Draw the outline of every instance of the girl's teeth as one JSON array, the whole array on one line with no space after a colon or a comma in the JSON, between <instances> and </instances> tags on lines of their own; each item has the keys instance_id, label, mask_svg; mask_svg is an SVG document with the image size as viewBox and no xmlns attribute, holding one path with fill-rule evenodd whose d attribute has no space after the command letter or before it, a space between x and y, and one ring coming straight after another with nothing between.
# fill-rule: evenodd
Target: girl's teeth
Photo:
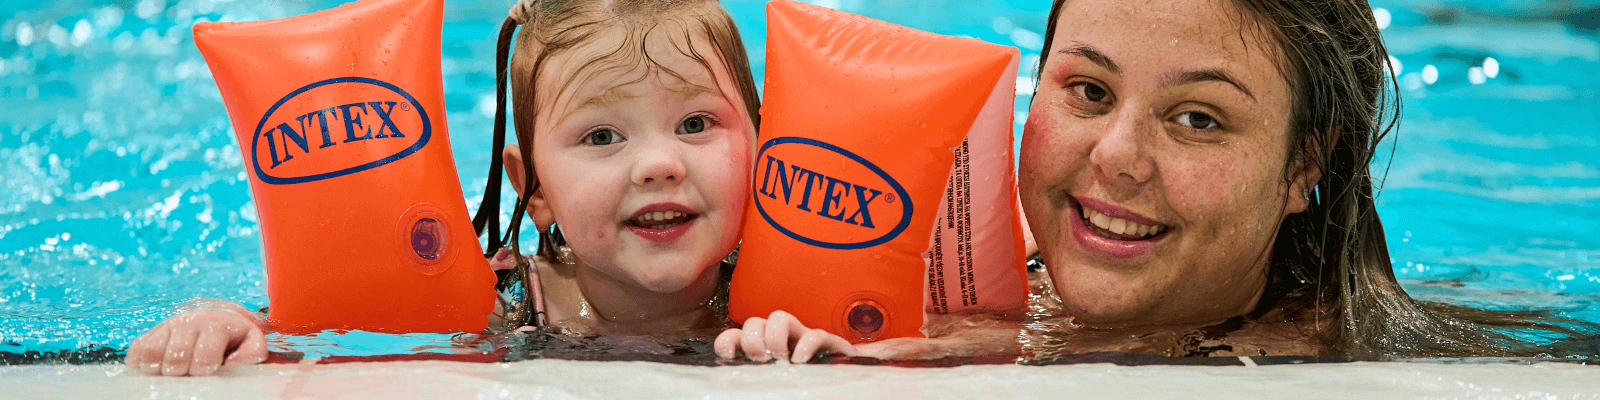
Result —
<instances>
[{"instance_id":1,"label":"girl's teeth","mask_svg":"<svg viewBox=\"0 0 1600 400\"><path fill-rule=\"evenodd\" d=\"M669 226L666 222L676 220L687 216L690 214L673 211L659 211L657 212L650 212L642 214L634 220L634 224L652 229L663 229Z\"/></svg>"},{"instance_id":2,"label":"girl's teeth","mask_svg":"<svg viewBox=\"0 0 1600 400\"><path fill-rule=\"evenodd\" d=\"M1148 226L1121 219L1112 218L1086 207L1081 209L1082 214L1088 222L1100 228L1117 234L1135 236L1146 237L1155 235L1164 232L1164 226Z\"/></svg>"},{"instance_id":3,"label":"girl's teeth","mask_svg":"<svg viewBox=\"0 0 1600 400\"><path fill-rule=\"evenodd\" d=\"M682 213L673 211L667 211L663 212L653 212L644 214L639 217L639 220L647 222L656 221L664 221L674 219L686 215Z\"/></svg>"}]
</instances>

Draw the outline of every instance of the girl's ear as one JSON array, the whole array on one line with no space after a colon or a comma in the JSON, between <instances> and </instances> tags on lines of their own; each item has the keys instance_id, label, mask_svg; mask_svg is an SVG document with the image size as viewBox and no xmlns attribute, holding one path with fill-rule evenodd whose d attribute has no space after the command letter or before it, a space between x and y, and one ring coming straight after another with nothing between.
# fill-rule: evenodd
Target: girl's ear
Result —
<instances>
[{"instance_id":1,"label":"girl's ear","mask_svg":"<svg viewBox=\"0 0 1600 400\"><path fill-rule=\"evenodd\" d=\"M544 194L537 175L534 174L531 182L534 187L541 187L530 196L526 211L532 219L538 232L546 232L555 222L554 215ZM523 157L517 145L508 145L503 148L503 163L506 174L519 198L528 190L524 186L526 177L524 167Z\"/></svg>"}]
</instances>

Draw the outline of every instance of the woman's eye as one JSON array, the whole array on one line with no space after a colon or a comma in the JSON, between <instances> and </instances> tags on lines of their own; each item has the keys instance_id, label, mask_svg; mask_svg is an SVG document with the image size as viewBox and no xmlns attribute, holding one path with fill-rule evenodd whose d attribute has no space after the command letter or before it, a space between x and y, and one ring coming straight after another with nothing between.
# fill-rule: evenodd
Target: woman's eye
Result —
<instances>
[{"instance_id":1,"label":"woman's eye","mask_svg":"<svg viewBox=\"0 0 1600 400\"><path fill-rule=\"evenodd\" d=\"M599 129L586 134L583 138L583 143L591 145L596 145L600 146L613 144L622 141L620 134L610 129Z\"/></svg>"},{"instance_id":2,"label":"woman's eye","mask_svg":"<svg viewBox=\"0 0 1600 400\"><path fill-rule=\"evenodd\" d=\"M1177 123L1186 127L1197 130L1208 130L1217 128L1219 125L1213 117L1204 113L1191 111L1179 114L1176 119Z\"/></svg>"},{"instance_id":3,"label":"woman's eye","mask_svg":"<svg viewBox=\"0 0 1600 400\"><path fill-rule=\"evenodd\" d=\"M1073 85L1072 89L1079 97L1089 101L1098 103L1105 101L1110 93L1103 87L1094 83L1082 82Z\"/></svg>"},{"instance_id":4,"label":"woman's eye","mask_svg":"<svg viewBox=\"0 0 1600 400\"><path fill-rule=\"evenodd\" d=\"M707 117L700 115L696 115L685 119L680 125L680 133L685 134L693 134L702 132L706 130L710 122Z\"/></svg>"}]
</instances>

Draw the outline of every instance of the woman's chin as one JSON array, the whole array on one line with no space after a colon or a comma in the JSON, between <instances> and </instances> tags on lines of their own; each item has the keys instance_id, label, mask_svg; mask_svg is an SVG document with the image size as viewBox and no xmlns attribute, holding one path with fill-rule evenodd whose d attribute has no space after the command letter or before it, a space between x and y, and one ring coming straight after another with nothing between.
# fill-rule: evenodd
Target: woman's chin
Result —
<instances>
[{"instance_id":1,"label":"woman's chin","mask_svg":"<svg viewBox=\"0 0 1600 400\"><path fill-rule=\"evenodd\" d=\"M1065 311L1074 324L1088 328L1119 328L1148 325L1152 323L1147 314L1126 308L1121 305L1109 304L1073 304L1069 302L1065 305Z\"/></svg>"},{"instance_id":2,"label":"woman's chin","mask_svg":"<svg viewBox=\"0 0 1600 400\"><path fill-rule=\"evenodd\" d=\"M1180 310L1163 309L1159 307L1119 304L1076 304L1066 301L1065 312L1075 325L1087 328L1098 329L1144 328L1155 329L1169 328L1182 329L1212 325L1223 322L1242 313L1214 312L1186 313L1173 313Z\"/></svg>"}]
</instances>

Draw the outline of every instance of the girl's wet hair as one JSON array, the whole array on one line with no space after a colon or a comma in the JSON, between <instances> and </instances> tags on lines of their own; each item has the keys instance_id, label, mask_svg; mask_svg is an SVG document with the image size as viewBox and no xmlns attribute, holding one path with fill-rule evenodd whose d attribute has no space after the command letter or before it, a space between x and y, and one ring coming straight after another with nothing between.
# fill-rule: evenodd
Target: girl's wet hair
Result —
<instances>
[{"instance_id":1,"label":"girl's wet hair","mask_svg":"<svg viewBox=\"0 0 1600 400\"><path fill-rule=\"evenodd\" d=\"M708 73L719 67L729 73L754 126L759 126L759 100L745 49L733 20L715 0L520 0L510 11L499 30L496 58L496 108L491 166L482 202L473 221L479 235L489 234L486 257L508 246L520 255L519 232L531 194L538 190L533 165L533 134L539 103L555 97L553 93L540 95L536 89L542 76L556 83L554 94L608 71L630 71L642 65L648 69L639 79L646 79L653 74L665 74L683 80L683 73L660 65L646 49L646 40L653 35L664 35L678 53L698 62ZM513 122L523 160L525 190L516 202L506 233L499 232L499 209L505 140L508 78L515 113ZM556 56L566 54L608 29L621 29L626 37L618 47L591 59L578 60L570 71L547 71L547 63ZM502 277L498 289L531 293L530 266L518 256L518 268ZM566 243L554 226L550 231L540 233L539 255L551 260L559 259L559 248ZM536 324L533 307L507 307L507 327ZM695 40L702 40L716 49L720 64L695 50Z\"/></svg>"},{"instance_id":2,"label":"girl's wet hair","mask_svg":"<svg viewBox=\"0 0 1600 400\"><path fill-rule=\"evenodd\" d=\"M1411 299L1396 279L1374 200L1382 184L1375 187L1370 165L1381 141L1397 127L1400 101L1397 82L1389 70L1389 57L1369 5L1363 0L1233 0L1246 30L1241 37L1256 37L1275 47L1280 73L1289 82L1292 101L1285 180L1294 179L1297 166L1311 165L1322 171L1322 178L1309 193L1310 204L1304 212L1289 215L1280 226L1272 250L1267 287L1250 318L1287 320L1307 329L1328 354L1409 357L1536 356L1549 352L1528 339L1551 342L1592 338L1600 328L1587 322L1552 317L1544 310L1498 311ZM1039 71L1041 77L1056 26L1066 0L1055 0L1049 17Z\"/></svg>"}]
</instances>

